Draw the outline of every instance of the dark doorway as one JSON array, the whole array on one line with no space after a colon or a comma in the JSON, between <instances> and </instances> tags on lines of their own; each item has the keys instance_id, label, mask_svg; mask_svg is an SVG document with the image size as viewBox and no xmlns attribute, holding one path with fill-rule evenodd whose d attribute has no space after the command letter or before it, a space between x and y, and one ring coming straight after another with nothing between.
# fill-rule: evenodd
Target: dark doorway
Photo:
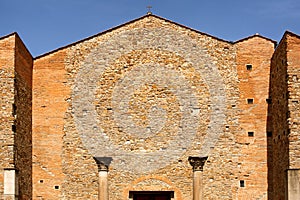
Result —
<instances>
[{"instance_id":1,"label":"dark doorway","mask_svg":"<svg viewBox=\"0 0 300 200\"><path fill-rule=\"evenodd\" d=\"M174 197L174 192L172 191L130 191L129 196L131 198L134 200L172 200L170 199Z\"/></svg>"}]
</instances>

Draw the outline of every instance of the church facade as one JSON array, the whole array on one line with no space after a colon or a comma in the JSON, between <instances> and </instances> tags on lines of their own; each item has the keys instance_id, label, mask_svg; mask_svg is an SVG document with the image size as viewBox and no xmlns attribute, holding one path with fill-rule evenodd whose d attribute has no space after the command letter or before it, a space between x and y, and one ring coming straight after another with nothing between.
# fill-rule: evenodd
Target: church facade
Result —
<instances>
[{"instance_id":1,"label":"church facade","mask_svg":"<svg viewBox=\"0 0 300 200\"><path fill-rule=\"evenodd\" d=\"M299 103L300 83L300 36L287 31L279 43L257 34L234 42L226 41L149 13L142 17L101 33L37 57L33 58L16 32L0 38L0 199L88 199L111 200L151 200L250 199L300 199L300 193L300 132L300 107Z\"/></svg>"}]
</instances>

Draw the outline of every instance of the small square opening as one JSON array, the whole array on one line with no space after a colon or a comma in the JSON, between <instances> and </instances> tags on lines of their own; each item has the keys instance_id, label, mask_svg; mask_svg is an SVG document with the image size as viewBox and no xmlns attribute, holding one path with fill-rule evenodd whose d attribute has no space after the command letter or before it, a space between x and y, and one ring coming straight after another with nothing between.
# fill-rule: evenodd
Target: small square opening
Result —
<instances>
[{"instance_id":1,"label":"small square opening","mask_svg":"<svg viewBox=\"0 0 300 200\"><path fill-rule=\"evenodd\" d=\"M16 132L16 125L13 124L12 127L12 131L15 132Z\"/></svg>"},{"instance_id":2,"label":"small square opening","mask_svg":"<svg viewBox=\"0 0 300 200\"><path fill-rule=\"evenodd\" d=\"M272 137L272 132L270 131L267 132L267 137Z\"/></svg>"},{"instance_id":3,"label":"small square opening","mask_svg":"<svg viewBox=\"0 0 300 200\"><path fill-rule=\"evenodd\" d=\"M245 181L244 180L240 180L240 187L245 187Z\"/></svg>"},{"instance_id":4,"label":"small square opening","mask_svg":"<svg viewBox=\"0 0 300 200\"><path fill-rule=\"evenodd\" d=\"M254 132L248 132L248 137L254 137Z\"/></svg>"},{"instance_id":5,"label":"small square opening","mask_svg":"<svg viewBox=\"0 0 300 200\"><path fill-rule=\"evenodd\" d=\"M252 70L252 64L247 64L246 67L247 70L250 71Z\"/></svg>"},{"instance_id":6,"label":"small square opening","mask_svg":"<svg viewBox=\"0 0 300 200\"><path fill-rule=\"evenodd\" d=\"M254 99L247 99L247 104L253 104L254 103Z\"/></svg>"},{"instance_id":7,"label":"small square opening","mask_svg":"<svg viewBox=\"0 0 300 200\"><path fill-rule=\"evenodd\" d=\"M59 189L59 186L54 186L54 187L56 190Z\"/></svg>"}]
</instances>

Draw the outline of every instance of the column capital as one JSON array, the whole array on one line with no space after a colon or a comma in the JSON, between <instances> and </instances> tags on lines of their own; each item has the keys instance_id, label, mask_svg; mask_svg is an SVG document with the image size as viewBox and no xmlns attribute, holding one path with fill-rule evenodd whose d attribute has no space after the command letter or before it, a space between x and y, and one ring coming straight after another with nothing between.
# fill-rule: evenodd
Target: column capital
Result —
<instances>
[{"instance_id":1,"label":"column capital","mask_svg":"<svg viewBox=\"0 0 300 200\"><path fill-rule=\"evenodd\" d=\"M110 157L93 157L96 162L97 166L98 166L98 170L99 172L102 171L108 171L109 166L112 160L112 158Z\"/></svg>"},{"instance_id":2,"label":"column capital","mask_svg":"<svg viewBox=\"0 0 300 200\"><path fill-rule=\"evenodd\" d=\"M203 171L203 167L208 157L197 157L189 156L188 160L192 167L193 167L193 171Z\"/></svg>"}]
</instances>

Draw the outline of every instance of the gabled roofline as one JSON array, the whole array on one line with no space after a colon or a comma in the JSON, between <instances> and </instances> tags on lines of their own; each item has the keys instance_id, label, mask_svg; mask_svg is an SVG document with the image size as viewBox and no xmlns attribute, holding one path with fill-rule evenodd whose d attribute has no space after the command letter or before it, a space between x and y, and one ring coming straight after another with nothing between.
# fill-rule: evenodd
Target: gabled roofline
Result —
<instances>
[{"instance_id":1,"label":"gabled roofline","mask_svg":"<svg viewBox=\"0 0 300 200\"><path fill-rule=\"evenodd\" d=\"M275 48L277 45L277 41L271 39L266 37L259 34L255 34L250 36L249 36L245 38L235 41L234 44L236 44L247 40L251 39L255 37L259 37L263 39L267 40L273 43L274 43Z\"/></svg>"},{"instance_id":2,"label":"gabled roofline","mask_svg":"<svg viewBox=\"0 0 300 200\"><path fill-rule=\"evenodd\" d=\"M33 57L31 53L27 47L24 43L23 41L17 32L13 32L9 34L4 36L0 37L0 40L10 37L15 35L15 37L19 39L25 48L28 53L31 57L33 60Z\"/></svg>"},{"instance_id":3,"label":"gabled roofline","mask_svg":"<svg viewBox=\"0 0 300 200\"><path fill-rule=\"evenodd\" d=\"M21 38L17 32L15 32L16 36L16 38L18 38L21 42L28 54L31 56L31 57L33 61L33 57L31 53Z\"/></svg>"},{"instance_id":4,"label":"gabled roofline","mask_svg":"<svg viewBox=\"0 0 300 200\"><path fill-rule=\"evenodd\" d=\"M17 32L13 32L7 35L2 36L1 35L0 40L10 37L14 35L18 35Z\"/></svg>"},{"instance_id":5,"label":"gabled roofline","mask_svg":"<svg viewBox=\"0 0 300 200\"><path fill-rule=\"evenodd\" d=\"M232 41L228 41L224 39L219 38L217 37L204 32L202 32L198 30L192 28L181 24L170 20L164 18L156 15L150 14L152 16L157 18L168 22L174 24L183 28L188 29L195 32L200 34L203 35L207 36L220 41L232 44L234 43Z\"/></svg>"},{"instance_id":6,"label":"gabled roofline","mask_svg":"<svg viewBox=\"0 0 300 200\"><path fill-rule=\"evenodd\" d=\"M300 35L294 33L288 30L286 30L283 37L287 35L292 35L290 36L297 37L299 39L300 39Z\"/></svg>"},{"instance_id":7,"label":"gabled roofline","mask_svg":"<svg viewBox=\"0 0 300 200\"><path fill-rule=\"evenodd\" d=\"M34 58L34 60L38 59L42 57L44 57L51 54L64 49L78 44L83 42L94 38L102 35L115 30L121 27L135 22L144 18L148 16L149 15L146 15L141 17L128 22L122 24L106 30L104 31L93 35L80 40L69 44L65 46L63 46L53 50L40 55Z\"/></svg>"},{"instance_id":8,"label":"gabled roofline","mask_svg":"<svg viewBox=\"0 0 300 200\"><path fill-rule=\"evenodd\" d=\"M141 20L150 16L157 18L176 25L186 29L188 29L195 32L200 34L205 35L214 39L231 44L233 44L233 42L222 39L219 38L197 30L186 26L172 21L156 15L152 14L146 14L146 15L122 24L106 30L102 32L96 34L80 40L76 42L61 47L48 52L40 55L34 58L34 60L41 58L56 52L70 47L78 44L91 39L102 35L113 31L122 27L133 23L137 21Z\"/></svg>"},{"instance_id":9,"label":"gabled roofline","mask_svg":"<svg viewBox=\"0 0 300 200\"><path fill-rule=\"evenodd\" d=\"M288 35L290 35L299 39L300 39L300 35L298 35L288 30L286 30L282 37L277 46L275 50L277 49L277 47L281 46L280 45L286 37ZM273 55L274 57L274 54Z\"/></svg>"}]
</instances>

